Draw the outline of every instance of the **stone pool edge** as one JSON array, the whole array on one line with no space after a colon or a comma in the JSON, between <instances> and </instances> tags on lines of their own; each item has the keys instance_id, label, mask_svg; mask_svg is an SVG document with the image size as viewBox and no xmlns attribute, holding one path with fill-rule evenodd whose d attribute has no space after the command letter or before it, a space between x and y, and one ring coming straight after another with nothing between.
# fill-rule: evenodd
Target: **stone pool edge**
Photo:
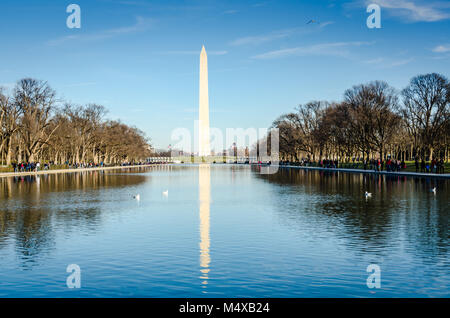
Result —
<instances>
[{"instance_id":1,"label":"stone pool edge","mask_svg":"<svg viewBox=\"0 0 450 318\"><path fill-rule=\"evenodd\" d=\"M135 168L160 166L164 164L150 164L148 165L143 165L123 166L105 167L83 168L69 169L47 170L43 170L36 172L17 172L19 173L12 172L0 173L0 178L12 177L21 176L27 176L46 175L53 174L70 173L85 172L92 171L115 170L131 169Z\"/></svg>"}]
</instances>

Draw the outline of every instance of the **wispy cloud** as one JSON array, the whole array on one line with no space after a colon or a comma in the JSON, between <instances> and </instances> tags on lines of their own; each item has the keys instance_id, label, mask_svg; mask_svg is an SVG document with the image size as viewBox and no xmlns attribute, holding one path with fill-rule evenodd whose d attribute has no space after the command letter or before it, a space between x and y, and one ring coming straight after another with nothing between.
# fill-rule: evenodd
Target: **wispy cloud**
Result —
<instances>
[{"instance_id":1,"label":"wispy cloud","mask_svg":"<svg viewBox=\"0 0 450 318\"><path fill-rule=\"evenodd\" d=\"M282 30L276 31L263 35L254 36L250 36L239 38L231 42L230 45L236 46L243 45L258 45L266 42L270 42L279 39L288 37L299 31L299 29L285 29L287 30Z\"/></svg>"},{"instance_id":2,"label":"wispy cloud","mask_svg":"<svg viewBox=\"0 0 450 318\"><path fill-rule=\"evenodd\" d=\"M287 29L273 31L269 33L260 35L243 37L233 40L229 44L233 46L248 45L258 45L269 42L297 35L304 34L308 34L318 30L326 27L334 23L333 21L326 21L319 24L304 26L306 27L299 27Z\"/></svg>"},{"instance_id":3,"label":"wispy cloud","mask_svg":"<svg viewBox=\"0 0 450 318\"><path fill-rule=\"evenodd\" d=\"M415 60L412 57L410 58L404 59L392 61L390 63L386 64L391 67L402 66L410 63Z\"/></svg>"},{"instance_id":4,"label":"wispy cloud","mask_svg":"<svg viewBox=\"0 0 450 318\"><path fill-rule=\"evenodd\" d=\"M238 10L226 10L228 11L224 11L223 14L235 14L239 12Z\"/></svg>"},{"instance_id":5,"label":"wispy cloud","mask_svg":"<svg viewBox=\"0 0 450 318\"><path fill-rule=\"evenodd\" d=\"M450 54L441 54L443 55L434 56L430 59L437 60L445 60L450 59Z\"/></svg>"},{"instance_id":6,"label":"wispy cloud","mask_svg":"<svg viewBox=\"0 0 450 318\"><path fill-rule=\"evenodd\" d=\"M347 57L351 53L350 48L373 44L373 42L335 42L333 43L324 43L306 46L276 50L253 56L254 59L273 59L286 57L291 56L304 56L308 55L325 56Z\"/></svg>"},{"instance_id":7,"label":"wispy cloud","mask_svg":"<svg viewBox=\"0 0 450 318\"><path fill-rule=\"evenodd\" d=\"M450 4L446 1L411 0L365 0L366 5L373 3L379 4L382 9L387 9L390 14L404 19L411 22L432 22L450 19Z\"/></svg>"},{"instance_id":8,"label":"wispy cloud","mask_svg":"<svg viewBox=\"0 0 450 318\"><path fill-rule=\"evenodd\" d=\"M263 7L267 5L269 3L267 2L259 2L261 3L256 3L251 6L253 7Z\"/></svg>"},{"instance_id":9,"label":"wispy cloud","mask_svg":"<svg viewBox=\"0 0 450 318\"><path fill-rule=\"evenodd\" d=\"M95 33L70 35L51 40L47 42L47 45L54 46L60 45L73 40L90 42L105 39L112 38L118 36L140 32L144 31L150 28L154 24L155 20L141 17L137 17L134 25L100 31Z\"/></svg>"},{"instance_id":10,"label":"wispy cloud","mask_svg":"<svg viewBox=\"0 0 450 318\"><path fill-rule=\"evenodd\" d=\"M439 45L433 48L432 51L432 52L436 53L432 58L432 59L437 60L445 60L450 59L450 44L442 44L444 45Z\"/></svg>"},{"instance_id":11,"label":"wispy cloud","mask_svg":"<svg viewBox=\"0 0 450 318\"><path fill-rule=\"evenodd\" d=\"M384 62L385 60L384 58L378 57L380 58L376 58L364 61L365 64L379 64Z\"/></svg>"},{"instance_id":12,"label":"wispy cloud","mask_svg":"<svg viewBox=\"0 0 450 318\"><path fill-rule=\"evenodd\" d=\"M415 59L411 57L409 58L399 59L395 59L379 57L369 60L363 61L363 63L372 65L376 66L380 68L389 68L402 66L411 63Z\"/></svg>"},{"instance_id":13,"label":"wispy cloud","mask_svg":"<svg viewBox=\"0 0 450 318\"><path fill-rule=\"evenodd\" d=\"M434 48L433 49L432 51L436 53L446 53L450 52L450 44L445 44L447 45L439 45Z\"/></svg>"},{"instance_id":14,"label":"wispy cloud","mask_svg":"<svg viewBox=\"0 0 450 318\"><path fill-rule=\"evenodd\" d=\"M328 21L324 22L321 22L319 25L320 28L323 28L329 25L334 24L334 21Z\"/></svg>"}]
</instances>

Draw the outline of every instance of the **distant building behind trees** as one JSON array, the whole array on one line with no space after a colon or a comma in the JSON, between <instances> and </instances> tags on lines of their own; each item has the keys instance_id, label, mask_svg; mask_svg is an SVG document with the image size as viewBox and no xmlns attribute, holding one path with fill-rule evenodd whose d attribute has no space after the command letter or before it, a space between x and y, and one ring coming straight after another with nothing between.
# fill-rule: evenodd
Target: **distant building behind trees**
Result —
<instances>
[{"instance_id":1,"label":"distant building behind trees","mask_svg":"<svg viewBox=\"0 0 450 318\"><path fill-rule=\"evenodd\" d=\"M399 93L385 82L377 81L352 87L345 92L343 100L339 102L314 101L299 106L294 112L282 115L274 121L272 126L279 129L279 152L282 160L299 161L306 158L310 160L333 159L348 161L358 158L362 160L380 159L384 160L388 158L403 160L449 160L450 122L450 84L447 78L437 73L415 76L406 88Z\"/></svg>"},{"instance_id":2,"label":"distant building behind trees","mask_svg":"<svg viewBox=\"0 0 450 318\"><path fill-rule=\"evenodd\" d=\"M46 161L61 164L69 163L74 164L86 163L101 164L116 164L126 162L137 162L149 157L151 148L148 140L144 133L135 127L131 127L119 121L105 120L106 110L103 106L95 104L80 106L62 102L57 100L56 93L46 82L28 78L19 81L10 95L4 89L0 88L0 125L1 129L0 140L0 159L3 164L9 165L22 162L42 162Z\"/></svg>"}]
</instances>

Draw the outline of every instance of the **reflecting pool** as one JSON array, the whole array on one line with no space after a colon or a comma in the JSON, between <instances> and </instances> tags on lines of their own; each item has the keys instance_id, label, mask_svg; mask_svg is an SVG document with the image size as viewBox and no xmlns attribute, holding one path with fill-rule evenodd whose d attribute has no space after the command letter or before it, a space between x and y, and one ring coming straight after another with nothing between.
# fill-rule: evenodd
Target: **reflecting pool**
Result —
<instances>
[{"instance_id":1,"label":"reflecting pool","mask_svg":"<svg viewBox=\"0 0 450 318\"><path fill-rule=\"evenodd\" d=\"M174 165L126 170L101 171L31 177L0 178L0 297L450 297L450 234L449 230L450 200L450 181L440 179L411 178L285 169L273 175L260 174L258 168L241 165ZM66 270L69 264L77 264L81 269L81 289L68 289L66 282L69 275ZM366 283L369 273L365 271L371 263L381 268L381 289L369 289ZM371 198L364 198L365 190L373 194ZM436 195L429 190L437 186ZM140 201L133 199L139 193Z\"/></svg>"}]
</instances>

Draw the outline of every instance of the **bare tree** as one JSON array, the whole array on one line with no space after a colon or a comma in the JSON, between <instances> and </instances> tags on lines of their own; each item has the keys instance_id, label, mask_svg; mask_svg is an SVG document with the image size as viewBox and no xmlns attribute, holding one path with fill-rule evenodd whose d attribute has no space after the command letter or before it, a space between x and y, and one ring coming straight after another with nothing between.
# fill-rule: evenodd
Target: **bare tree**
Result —
<instances>
[{"instance_id":1,"label":"bare tree","mask_svg":"<svg viewBox=\"0 0 450 318\"><path fill-rule=\"evenodd\" d=\"M428 153L431 159L433 159L434 151L439 144L441 139L445 137L445 126L448 125L449 117L450 91L450 85L448 80L444 76L434 73L430 74L420 75L413 78L410 82L409 86L402 91L404 106L403 112L409 128L414 137L419 139L423 149Z\"/></svg>"},{"instance_id":2,"label":"bare tree","mask_svg":"<svg viewBox=\"0 0 450 318\"><path fill-rule=\"evenodd\" d=\"M382 160L389 154L395 158L405 160L414 158L420 149L423 155L428 153L432 159L434 153L438 152L441 157L449 158L449 113L450 85L446 78L436 73L414 77L410 84L402 93L404 100L404 108L400 107L397 92L385 82L377 81L355 86L345 92L343 101L339 103L320 102L314 101L298 107L296 112L285 114L276 119L271 126L278 128L280 133L280 153L282 157L297 161L301 154L320 158L348 160L362 155L364 159L368 160L377 156Z\"/></svg>"},{"instance_id":3,"label":"bare tree","mask_svg":"<svg viewBox=\"0 0 450 318\"><path fill-rule=\"evenodd\" d=\"M289 153L293 158L294 160L298 160L298 156L300 152L304 152L315 158L317 152L321 152L326 140L320 130L320 125L325 109L329 106L328 102L318 101L313 101L303 105L298 105L296 113L291 113L283 115L273 122L272 127L279 129L280 139L279 141L280 153L285 155Z\"/></svg>"},{"instance_id":4,"label":"bare tree","mask_svg":"<svg viewBox=\"0 0 450 318\"><path fill-rule=\"evenodd\" d=\"M19 122L21 142L25 156L25 161L34 161L36 155L41 151L43 146L48 143L54 131L47 133L46 128L50 125L52 112L55 106L56 98L56 94L54 90L50 88L47 82L27 78L19 81L16 86L14 93L14 102L22 114Z\"/></svg>"},{"instance_id":5,"label":"bare tree","mask_svg":"<svg viewBox=\"0 0 450 318\"><path fill-rule=\"evenodd\" d=\"M2 161L6 157L6 163L11 165L12 159L16 162L51 161L57 163L85 164L89 163L96 164L103 162L107 163L136 162L147 158L150 154L150 141L141 130L122 123L103 120L107 110L102 105L92 104L81 106L66 104L61 108L57 107L56 92L45 82L33 79L23 79L18 82L11 97L0 88L0 154Z\"/></svg>"},{"instance_id":6,"label":"bare tree","mask_svg":"<svg viewBox=\"0 0 450 318\"><path fill-rule=\"evenodd\" d=\"M365 85L354 86L351 90L347 90L345 94L345 101L350 107L353 119L352 124L355 138L361 150L366 151L373 149L377 150L381 159L383 159L386 144L392 139L398 125L401 121L400 117L393 112L398 110L398 98L394 89L390 87L386 82L376 81Z\"/></svg>"}]
</instances>

